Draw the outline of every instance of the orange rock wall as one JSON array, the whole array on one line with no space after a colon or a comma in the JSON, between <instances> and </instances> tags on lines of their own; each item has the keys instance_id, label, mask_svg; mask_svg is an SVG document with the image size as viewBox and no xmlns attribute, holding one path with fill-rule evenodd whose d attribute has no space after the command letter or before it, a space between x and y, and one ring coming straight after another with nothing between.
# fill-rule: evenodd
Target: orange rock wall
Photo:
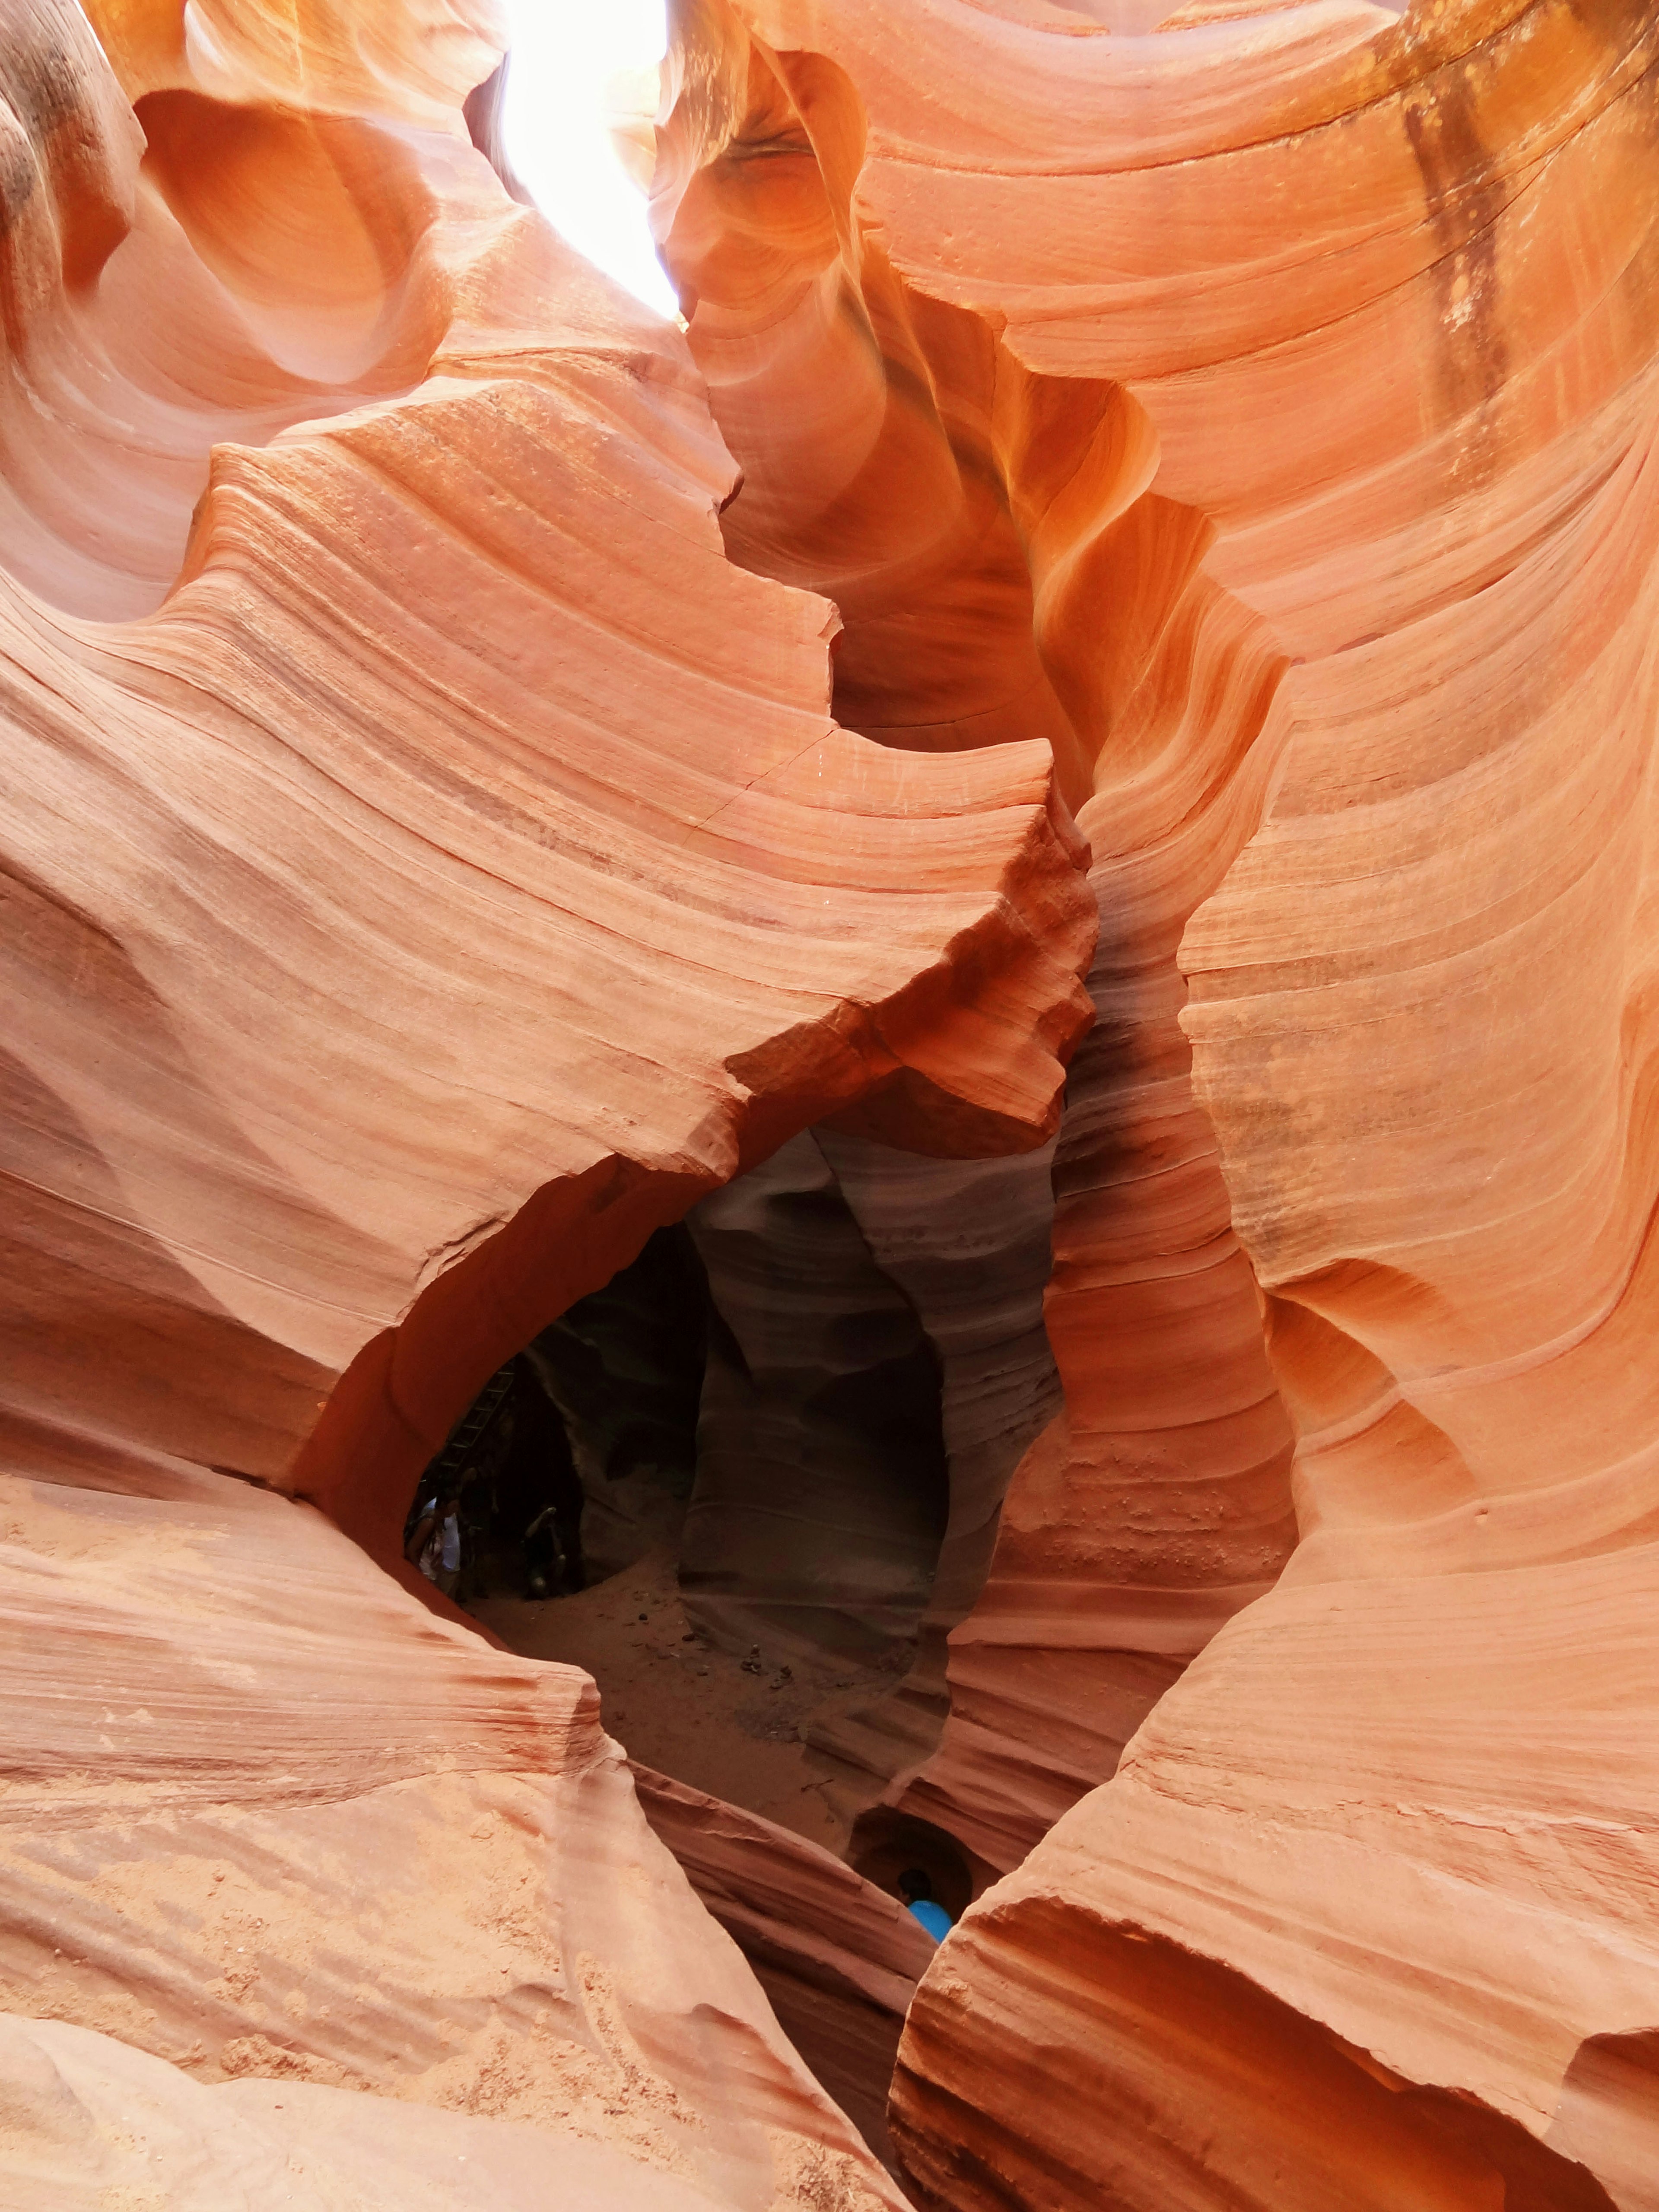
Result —
<instances>
[{"instance_id":1,"label":"orange rock wall","mask_svg":"<svg viewBox=\"0 0 1659 2212\"><path fill-rule=\"evenodd\" d=\"M672 1218L793 1137L974 1159L1058 1142L1049 1331L1066 1404L1014 1474L982 1590L951 1567L944 1729L888 1729L887 1808L948 1826L998 1881L927 1967L900 2043L890 2136L918 2201L943 2207L1649 2212L1656 2195L1654 1385L1648 1349L1653 647L1659 580L1659 22L1647 0L1197 1L685 0L659 129L655 216L688 314L683 341L582 271L471 147L462 107L500 52L484 9L155 8L29 0L0 55L4 992L2 1675L19 1725L0 1820L11 1871L0 1966L33 2173L132 2184L88 2112L142 2103L163 2163L189 2130L224 2167L289 2155L271 2081L299 2083L323 2202L374 2164L396 2100L440 2155L473 2143L510 2203L527 2130L643 2203L858 2208L896 2199L644 1821L581 1676L501 1656L400 1593L343 1531L391 1565L408 1481L484 1375ZM863 1889L801 1879L817 1917L775 1978L861 2099L901 1996ZM732 1858L693 1808L710 1894Z\"/></svg>"},{"instance_id":2,"label":"orange rock wall","mask_svg":"<svg viewBox=\"0 0 1659 2212\"><path fill-rule=\"evenodd\" d=\"M1028 543L1035 632L1054 693L1096 766L1079 817L1119 890L1145 824L1150 879L1191 841L1170 920L1188 990L1195 1131L1212 1130L1228 1202L1210 1278L1264 1297L1272 1379L1294 1430L1298 1550L1273 1591L1224 1624L1130 1742L1115 1781L1078 1805L948 1943L911 2009L892 2112L896 2141L926 2203L1000 2205L1653 2204L1651 1736L1652 1403L1641 1317L1656 1173L1645 1133L1659 255L1659 20L1626 0L1473 0L1434 11L1352 5L1182 10L1164 26L1029 0L889 8L758 0L698 23L681 82L689 118L745 35L816 146L815 88L836 87L820 166L841 177L844 256L867 238L918 327L968 317L1022 375L1116 389L1141 447L1137 499L1117 506L1097 439L1059 426ZM1088 1583L1137 1500L1100 1490L1066 1558L1068 1445L1052 1438L1016 1483L992 1580L1031 1557ZM972 1620L951 1661L981 1746L997 1723ZM704 125L700 174L745 179L752 144ZM1133 1337L1117 1331L1066 1375L1110 1372ZM984 1781L942 1750L939 1771L958 1802ZM1177 746L1147 745L1180 698L1192 717ZM1224 1330L1183 1407L1218 1386ZM1063 1259L1049 1325L1065 1344Z\"/></svg>"},{"instance_id":3,"label":"orange rock wall","mask_svg":"<svg viewBox=\"0 0 1659 2212\"><path fill-rule=\"evenodd\" d=\"M831 717L825 603L732 568L716 519L734 477L684 345L565 252L468 143L461 101L499 55L487 12L349 8L292 23L257 6L93 9L30 0L0 52L9 222L0 243L6 532L0 598L6 1108L0 1116L0 1438L8 1494L0 1659L19 1719L3 1814L12 1861L0 2007L98 2033L197 2076L278 2075L594 2140L674 2183L640 2202L887 2204L891 2187L781 2035L752 1976L648 1832L583 1675L504 1658L401 1593L349 1535L426 1596L397 1547L410 1481L487 1372L706 1190L816 1117L860 1098L873 1125L950 1150L1036 1146L1053 1132L1093 924L1040 745L968 763L906 761ZM131 2092L205 2113L168 2075Z\"/></svg>"},{"instance_id":4,"label":"orange rock wall","mask_svg":"<svg viewBox=\"0 0 1659 2212\"><path fill-rule=\"evenodd\" d=\"M939 751L1044 736L1090 847L1100 927L1091 982L1096 1023L1072 1068L1054 1173L1054 1264L1045 1312L1066 1408L1013 1476L988 1580L980 1559L948 1617L950 1709L938 1743L901 1707L861 1749L890 1763L883 1802L949 1830L984 1868L1005 1872L1083 1792L1106 1778L1149 1707L1224 1620L1268 1587L1291 1551L1290 1426L1263 1351L1259 1299L1233 1234L1212 1133L1192 1097L1176 951L1184 926L1251 830L1267 772L1260 738L1286 665L1268 628L1205 571L1213 526L1157 489L1158 434L1142 407L1105 376L1034 373L1000 332L1002 318L895 264L866 194L878 168L860 89L872 58L803 50L714 1L688 13L658 169L657 219L716 416L745 474L721 521L735 559L830 593L844 617L836 656L836 709L892 746Z\"/></svg>"},{"instance_id":5,"label":"orange rock wall","mask_svg":"<svg viewBox=\"0 0 1659 2212\"><path fill-rule=\"evenodd\" d=\"M368 1528L485 1372L705 1188L816 1111L884 1085L884 1112L1018 1147L1051 1127L1091 921L1045 813L1048 770L1036 749L972 765L910 763L837 729L826 713L825 607L743 576L724 560L713 512L732 475L681 348L558 248L538 218L509 203L464 139L378 114L353 123L380 182L410 164L400 223L417 222L382 366L414 395L318 422L276 445L216 445L183 574L161 611L138 625L85 625L15 585L6 611L16 806L8 835L19 1089L15 1232L61 1304L49 1334L21 1315L9 1418L49 1429L60 1419L306 1488ZM99 234L99 252L164 295L176 262L229 313L271 298L289 351L329 318L304 286L318 235L238 231L269 260L215 274L210 217L167 216L131 123L92 146L106 198L137 200L166 233L169 258L152 266L143 234ZM103 262L53 288L40 272L88 209L59 130L42 129L37 182L9 265L36 255L41 324L103 311ZM315 139L270 140L260 108L235 106L189 141L234 153L261 205L284 193ZM53 15L65 89L125 113L87 30ZM957 981L968 946L1003 980L980 1010ZM173 395L204 471L220 422ZM350 1382L289 1476L334 1373L356 1358ZM180 1345L172 1362L133 1351L147 1328ZM313 416L338 404L313 385L292 404ZM15 349L15 378L33 374L33 324Z\"/></svg>"},{"instance_id":6,"label":"orange rock wall","mask_svg":"<svg viewBox=\"0 0 1659 2212\"><path fill-rule=\"evenodd\" d=\"M593 1686L577 1671L520 1661L430 1615L310 1506L173 1461L149 1460L142 1493L90 1468L78 1485L5 1478L0 1565L0 1654L12 1712L0 1837L7 1908L0 1931L0 2033L21 2014L115 2039L141 2124L146 2102L131 2077L158 2083L161 2112L190 2107L192 2082L334 2092L336 2127L395 2134L380 2100L418 2110L416 2139L446 2166L485 2148L469 2138L481 2120L538 2134L544 2159L573 2156L674 2206L813 2204L804 2175L822 2168L863 2212L899 2201L783 2037L750 1973L645 1823L621 1749L602 1732ZM59 2203L98 2202L70 2191L124 2185L61 2121L45 2144Z\"/></svg>"},{"instance_id":7,"label":"orange rock wall","mask_svg":"<svg viewBox=\"0 0 1659 2212\"><path fill-rule=\"evenodd\" d=\"M822 2082L884 2160L891 2158L885 2123L886 2094L900 2035L916 1981L931 1961L936 1942L895 1897L865 1880L841 1860L778 1825L635 1765L633 1769L643 1814L685 1871L699 1897L744 1953L788 2037Z\"/></svg>"}]
</instances>

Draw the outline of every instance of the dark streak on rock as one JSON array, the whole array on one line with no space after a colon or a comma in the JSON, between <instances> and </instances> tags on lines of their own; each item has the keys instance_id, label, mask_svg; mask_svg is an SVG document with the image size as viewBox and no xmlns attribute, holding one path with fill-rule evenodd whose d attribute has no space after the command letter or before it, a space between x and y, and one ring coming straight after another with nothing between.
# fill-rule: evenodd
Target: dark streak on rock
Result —
<instances>
[{"instance_id":1,"label":"dark streak on rock","mask_svg":"<svg viewBox=\"0 0 1659 2212\"><path fill-rule=\"evenodd\" d=\"M1462 489L1473 489L1490 480L1497 468L1501 442L1498 410L1510 362L1498 306L1497 224L1510 196L1479 132L1472 64L1447 70L1405 105L1404 125L1424 185L1427 216L1442 250L1428 275L1437 296L1439 342L1433 356L1439 425L1466 423L1449 468Z\"/></svg>"}]
</instances>

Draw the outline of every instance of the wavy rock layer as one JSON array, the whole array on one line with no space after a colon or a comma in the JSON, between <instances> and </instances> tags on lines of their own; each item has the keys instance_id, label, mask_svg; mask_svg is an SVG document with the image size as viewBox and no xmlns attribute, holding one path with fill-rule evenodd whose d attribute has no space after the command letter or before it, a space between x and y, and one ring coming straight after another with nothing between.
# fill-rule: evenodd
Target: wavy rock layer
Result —
<instances>
[{"instance_id":1,"label":"wavy rock layer","mask_svg":"<svg viewBox=\"0 0 1659 2212\"><path fill-rule=\"evenodd\" d=\"M923 1982L901 2051L895 2137L926 2202L1127 2206L1655 2202L1650 2042L1659 1994L1650 1938L1655 1407L1644 1340L1650 1223L1658 1192L1647 1105L1659 224L1659 31L1632 0L1467 0L1434 11L1347 5L1152 11L927 0L896 17L872 0L701 10L684 66L664 189L719 413L757 492L756 565L929 507L909 492L964 416L994 456L1014 452L990 404L951 410L937 337L896 374L899 301L913 331L985 331L1044 408L1024 476L1004 467L1012 527L1024 535L1035 638L1072 736L1056 749L1129 921L1143 908L1115 858L1150 830L1140 882L1184 877L1165 925L1179 938L1191 1000L1192 1130L1213 1132L1231 1227L1194 1183L1192 1292L1237 1274L1240 1324L1184 1340L1208 1352L1181 1405L1225 1413L1248 1542L1185 1585L1220 1593L1276 1518L1260 1502L1275 1447L1253 1351L1224 1383L1225 1344L1244 1347L1252 1271L1266 1295L1268 1358L1296 1434L1300 1547L1273 1593L1224 1624L1133 1739L1115 1778L975 1908ZM1051 1440L1014 1487L996 1577L1026 1557L1061 1559L1076 1439ZM769 388L817 390L837 410L799 466L763 434ZM1120 1485L1079 1518L1079 1583L1138 1515ZM951 431L903 477L879 445L933 410ZM1109 469L1073 404L1081 387L1121 392ZM891 272L861 321L843 257ZM1064 1261L1050 1302L1067 1399ZM1140 1001L1134 1035L1156 1061L1155 1000ZM952 1667L978 1663L970 1620Z\"/></svg>"},{"instance_id":2,"label":"wavy rock layer","mask_svg":"<svg viewBox=\"0 0 1659 2212\"><path fill-rule=\"evenodd\" d=\"M683 1868L699 1897L744 1954L793 2044L878 2154L890 2163L884 2108L898 2041L916 1981L931 1961L936 1942L892 1895L862 1878L845 1863L785 1828L635 1765L633 1770L644 1815Z\"/></svg>"},{"instance_id":3,"label":"wavy rock layer","mask_svg":"<svg viewBox=\"0 0 1659 2212\"><path fill-rule=\"evenodd\" d=\"M1034 752L973 765L910 763L837 729L825 711L824 606L732 571L713 515L731 473L678 343L581 273L463 142L379 118L350 126L409 185L393 211L418 232L389 306L410 398L313 424L272 446L216 446L183 576L161 611L135 629L76 627L14 587L7 604L8 702L19 802L9 832L19 1267L60 1310L46 1338L32 1299L11 1417L50 1425L67 1401L81 1425L266 1477L283 1476L339 1367L357 1360L294 1480L383 1541L409 1475L492 1365L632 1254L648 1229L812 1113L885 1085L882 1114L927 1114L933 1140L1036 1141L1050 1124L1087 918L1044 813L1046 769ZM256 292L297 333L328 319L303 287L317 241L289 228L237 232L254 265L215 274L212 180L168 234L229 315ZM46 136L13 261L57 300L41 270L88 216L60 132ZM189 135L190 149L234 143L240 188L261 207L295 191L295 149L241 106ZM155 198L130 130L75 145L109 198ZM87 33L64 20L55 68L112 112L119 100ZM143 240L99 234L110 269ZM201 467L217 425L196 422Z\"/></svg>"},{"instance_id":4,"label":"wavy rock layer","mask_svg":"<svg viewBox=\"0 0 1659 2212\"><path fill-rule=\"evenodd\" d=\"M836 709L896 748L969 750L1041 735L1091 842L1100 931L1091 984L1096 1024L1073 1067L1054 1169L1055 1210L1046 1316L1066 1407L1015 1475L1000 1458L982 1486L979 1547L963 1553L932 1626L949 1632L949 1711L940 1736L936 1662L847 1749L874 1773L885 1808L945 1828L988 1870L1006 1870L1088 1789L1109 1777L1140 1718L1222 1622L1269 1586L1291 1551L1290 1425L1265 1356L1259 1300L1233 1233L1213 1136L1192 1094L1176 953L1183 927L1250 832L1266 771L1260 740L1286 664L1268 629L1206 570L1213 526L1158 489L1158 432L1137 401L1107 377L1032 373L987 312L895 261L865 198L881 173L860 93L884 44L817 52L822 32L711 3L689 13L659 171L658 222L690 313L689 337L745 482L722 518L728 546L747 566L832 593L847 623L836 657ZM909 1205L918 1216L935 1196L919 1166ZM1008 1491L989 1577L984 1546Z\"/></svg>"},{"instance_id":5,"label":"wavy rock layer","mask_svg":"<svg viewBox=\"0 0 1659 2212\"><path fill-rule=\"evenodd\" d=\"M19 2055L34 2174L128 2186L82 2115L120 2096L193 2115L222 2076L301 2078L331 2157L382 2140L386 2099L417 2108L410 2141L523 2124L601 2147L696 2203L821 2208L893 2201L851 2129L811 2081L736 1954L653 1841L583 1677L492 1654L420 1609L352 1545L388 1558L414 1470L485 1375L641 1248L654 1227L817 1126L933 1157L1032 1150L1054 1133L1098 909L1092 1026L1056 1148L1049 1328L1066 1408L1014 1475L984 1588L951 1631L950 1714L881 1808L1014 1871L975 1905L921 1979L900 2046L891 2139L923 2202L1127 2212L1403 2205L1649 2212L1657 2173L1652 1607L1659 1431L1649 1355L1653 873L1650 769L1659 609L1659 25L1645 0L696 0L682 10L655 191L690 325L684 344L586 279L492 177L462 123L491 26L447 10L30 5L1 58L7 1351L5 2002L56 2021ZM864 1887L797 1871L815 1916L782 1950L780 1996L866 2095L903 1976L853 2034ZM276 2099L239 2109L227 2154L266 2159Z\"/></svg>"},{"instance_id":6,"label":"wavy rock layer","mask_svg":"<svg viewBox=\"0 0 1659 2212\"><path fill-rule=\"evenodd\" d=\"M894 2202L856 2137L784 2041L750 1972L645 1825L621 1751L601 1732L593 1685L576 1670L521 1662L429 1615L310 1506L173 1462L151 1462L144 1495L6 1480L1 1651L14 1715L0 1832L9 1911L0 1940L0 2009L99 2031L207 2082L264 2076L434 2107L412 2138L466 2156L467 2130L439 2117L478 2114L574 2139L642 2186L685 2183L690 2203L815 2203L797 2177L826 2157L854 2205ZM82 2145L70 2163L88 2189L99 2168ZM384 2134L388 2118L337 2123Z\"/></svg>"},{"instance_id":7,"label":"wavy rock layer","mask_svg":"<svg viewBox=\"0 0 1659 2212\"><path fill-rule=\"evenodd\" d=\"M969 762L907 760L832 720L825 603L732 568L716 519L734 478L685 347L566 254L467 142L461 103L498 58L486 12L324 7L295 24L245 0L91 13L47 0L14 10L0 63L5 185L0 698L9 790L3 839L4 1334L0 1432L15 1504L3 1631L19 1728L3 1812L11 1861L4 2003L103 2032L198 2075L276 2073L589 2133L724 2204L890 2202L889 2185L781 2038L751 1977L647 1832L584 1676L498 1657L399 1595L342 1528L418 1589L397 1550L411 1480L484 1376L705 1192L815 1118L860 1100L872 1127L942 1150L1020 1150L1050 1136L1093 923L1039 746Z\"/></svg>"},{"instance_id":8,"label":"wavy rock layer","mask_svg":"<svg viewBox=\"0 0 1659 2212\"><path fill-rule=\"evenodd\" d=\"M0 2172L12 2212L108 2212L112 2206L164 2206L173 2212L533 2212L546 2202L549 2155L557 2158L561 2203L574 2212L703 2212L720 2201L680 2176L640 2167L607 2144L498 2120L434 2112L291 2080L251 2079L210 2087L110 2037L57 2023L0 2020L0 2069L4 2072L7 2123Z\"/></svg>"}]
</instances>

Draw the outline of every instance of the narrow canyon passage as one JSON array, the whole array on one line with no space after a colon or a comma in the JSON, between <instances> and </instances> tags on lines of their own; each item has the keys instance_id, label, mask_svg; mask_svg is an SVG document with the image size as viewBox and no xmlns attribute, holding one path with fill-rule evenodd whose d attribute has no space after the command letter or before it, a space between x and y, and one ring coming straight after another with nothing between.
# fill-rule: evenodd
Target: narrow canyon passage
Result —
<instances>
[{"instance_id":1,"label":"narrow canyon passage","mask_svg":"<svg viewBox=\"0 0 1659 2212\"><path fill-rule=\"evenodd\" d=\"M488 1384L416 1486L404 1534L411 1558L430 1545L433 1500L455 1496L461 1559L453 1581L455 1601L515 1651L584 1666L600 1685L605 1722L642 1763L846 1852L853 1819L874 1798L879 1780L838 1748L916 1668L923 1633L937 1637L942 1567L959 1613L977 1594L967 1555L983 1571L1006 1480L1057 1395L1039 1315L1047 1248L1041 1204L1017 1254L1024 1278L988 1282L960 1264L969 1239L983 1240L997 1190L1041 1193L1046 1160L951 1168L949 1192L927 1193L940 1168L860 1139L807 1133L648 1240L638 1258L541 1333ZM848 1189L914 1280L933 1250L935 1293L921 1310L878 1261ZM929 1194L975 1201L969 1221L924 1209ZM899 1202L893 1184L909 1167L924 1188ZM955 1247L953 1304L936 1294Z\"/></svg>"},{"instance_id":2,"label":"narrow canyon passage","mask_svg":"<svg viewBox=\"0 0 1659 2212\"><path fill-rule=\"evenodd\" d=\"M1111 380L1033 371L988 318L907 281L855 202L867 125L860 94L829 54L770 46L720 0L709 0L687 42L717 69L689 86L661 125L653 214L716 420L744 476L720 523L734 562L830 596L840 614L833 693L837 714L888 747L938 754L1042 740L1078 826L1100 927L1089 982L1095 1021L1073 1060L1056 1151L992 1200L1044 1238L1044 1346L969 1550L901 1694L822 1735L879 1787L866 1808L924 1820L951 1833L984 1876L1012 1869L1077 1797L1110 1778L1135 1728L1224 1621L1271 1587L1294 1547L1291 1425L1266 1354L1261 1299L1236 1237L1213 1130L1192 1088L1179 945L1246 837L1274 757L1273 705L1288 662L1270 630L1205 572L1215 526L1155 489L1159 440L1138 400ZM985 1304L1018 1280L1017 1231L975 1252Z\"/></svg>"},{"instance_id":3,"label":"narrow canyon passage","mask_svg":"<svg viewBox=\"0 0 1659 2212\"><path fill-rule=\"evenodd\" d=\"M28 3L20 46L0 42L9 222L0 236L7 574L0 578L0 684L8 780L0 960L10 1014L1 1147L5 1662L24 1677L1 1829L0 2002L64 2034L23 2043L58 2165L110 2162L67 2081L147 2081L202 2135L217 2090L274 2080L288 2094L247 2118L262 2172L289 2101L366 2116L390 2099L419 2108L453 2160L512 2161L514 2129L591 2203L772 2208L899 2202L875 2158L902 2019L932 1944L896 1899L796 1834L627 1764L586 1675L488 1645L403 1554L413 1486L483 1384L691 1209L855 1101L866 1137L902 1149L943 1124L957 1153L1019 1154L1053 1136L1092 925L1037 747L969 765L905 762L832 720L827 605L733 567L717 525L736 475L680 333L623 298L504 192L465 131L462 104L500 64L492 25L376 9L369 40L264 18ZM854 1601L849 1665L905 1645L926 1603L941 1520L939 1378L911 1335L872 1350L882 1418L931 1440L891 1541L860 1503L881 1587L770 1592L817 1625ZM609 1525L554 1533L602 1565L684 1498L611 1495ZM751 1966L703 1910L725 1877ZM832 1428L874 1433L830 1376ZM813 1978L794 1972L805 1896Z\"/></svg>"},{"instance_id":4,"label":"narrow canyon passage","mask_svg":"<svg viewBox=\"0 0 1659 2212\"><path fill-rule=\"evenodd\" d=\"M570 140L515 73L497 0L9 0L0 9L0 2203L291 2211L830 2212L1659 2212L1659 10L1629 0L669 0L665 60L607 105L655 242L642 291L582 260L532 202ZM539 30L625 12L525 6ZM511 173L513 103L542 137Z\"/></svg>"},{"instance_id":5,"label":"narrow canyon passage","mask_svg":"<svg viewBox=\"0 0 1659 2212\"><path fill-rule=\"evenodd\" d=\"M883 1713L908 1694L908 1728L926 1752L943 1725L942 1635L979 1592L1006 1480L1058 1393L1040 1316L1047 1261L1048 1150L1014 1162L938 1163L826 1131L805 1133L648 1240L639 1257L539 1334L489 1382L414 1488L404 1547L470 1616L516 1654L581 1668L599 1686L602 1724L626 1746L645 1814L747 1957L796 2046L880 2157L891 2160L884 2109L903 2014L933 1942L899 1903L919 1871L954 1920L992 1872L932 1820L878 1805L886 1771L860 1752ZM438 1534L452 1497L456 1547L448 1572ZM972 1266L1012 1232L1001 1271Z\"/></svg>"},{"instance_id":6,"label":"narrow canyon passage","mask_svg":"<svg viewBox=\"0 0 1659 2212\"><path fill-rule=\"evenodd\" d=\"M1072 1803L1110 1777L1136 1728L1223 1623L1272 1585L1292 1546L1289 1424L1267 1361L1261 1299L1234 1236L1213 1135L1191 1089L1177 951L1184 927L1247 834L1284 659L1267 630L1202 573L1212 529L1202 514L1152 492L1157 441L1134 400L1112 381L1033 374L980 319L907 288L845 203L859 104L835 67L810 55L773 56L740 33L720 84L730 111L676 107L659 137L658 216L716 422L744 473L720 520L728 556L774 582L810 586L836 605L833 702L839 718L895 752L988 754L1036 738L1051 754L1098 920L1088 1033L1074 1059L1055 1142L1011 1158L979 1157L936 1107L921 1106L896 1146L857 1103L800 1133L654 1233L641 1257L525 1346L520 1364L556 1406L581 1493L580 1569L556 1595L527 1595L529 1567L494 1514L463 1604L514 1650L581 1664L599 1684L605 1720L638 1765L823 1844L889 1891L912 1861L961 1904L1016 1865Z\"/></svg>"}]
</instances>

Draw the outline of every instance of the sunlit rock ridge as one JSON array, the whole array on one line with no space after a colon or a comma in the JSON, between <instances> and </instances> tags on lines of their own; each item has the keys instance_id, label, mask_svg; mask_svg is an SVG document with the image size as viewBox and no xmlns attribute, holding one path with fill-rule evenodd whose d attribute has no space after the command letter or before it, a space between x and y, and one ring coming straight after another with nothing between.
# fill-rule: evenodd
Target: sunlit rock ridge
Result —
<instances>
[{"instance_id":1,"label":"sunlit rock ridge","mask_svg":"<svg viewBox=\"0 0 1659 2212\"><path fill-rule=\"evenodd\" d=\"M19 2207L609 2212L1659 2212L1659 882L1651 769L1659 704L1659 18L1649 1L678 0L655 116L628 135L681 318L665 323L575 256L530 204L499 143L505 26L484 0L5 0L0 6L0 2198ZM667 1477L568 1391L556 1327L580 1310L594 1387L670 1431L638 1287L663 1235L697 1300L679 1516L652 1525L693 1650L781 1685L848 1673L791 1733L827 1840L640 1753L641 1692L503 1645L404 1554L414 1486L502 1363L523 1353L566 1419L587 1511ZM960 1878L961 1919L937 1951L892 1894L908 1854Z\"/></svg>"}]
</instances>

